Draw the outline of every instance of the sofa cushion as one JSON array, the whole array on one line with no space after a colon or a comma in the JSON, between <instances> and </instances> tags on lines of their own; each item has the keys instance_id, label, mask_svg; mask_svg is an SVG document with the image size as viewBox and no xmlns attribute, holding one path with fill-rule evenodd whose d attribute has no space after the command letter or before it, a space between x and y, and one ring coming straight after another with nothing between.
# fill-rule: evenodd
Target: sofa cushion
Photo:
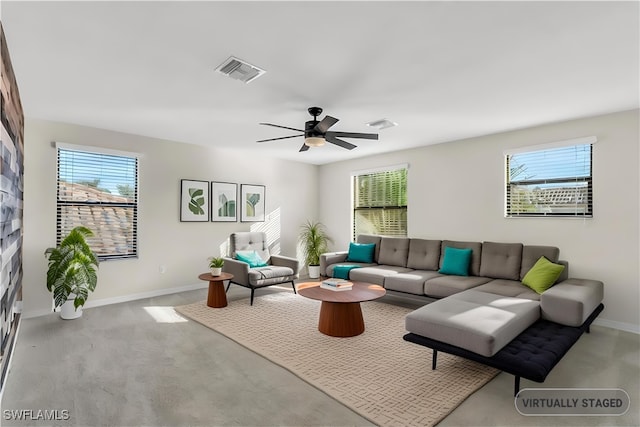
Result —
<instances>
[{"instance_id":1,"label":"sofa cushion","mask_svg":"<svg viewBox=\"0 0 640 427\"><path fill-rule=\"evenodd\" d=\"M438 272L442 274L462 276L468 276L470 260L471 260L472 250L468 248L464 249L449 247L444 247L444 255L441 267Z\"/></svg>"},{"instance_id":2,"label":"sofa cushion","mask_svg":"<svg viewBox=\"0 0 640 427\"><path fill-rule=\"evenodd\" d=\"M391 265L395 266L406 267L409 250L409 238L382 237L380 245L380 251L378 261L379 264L384 265Z\"/></svg>"},{"instance_id":3,"label":"sofa cushion","mask_svg":"<svg viewBox=\"0 0 640 427\"><path fill-rule=\"evenodd\" d=\"M470 289L488 282L492 280L491 278L476 276L457 276L443 275L441 276L426 280L424 286L424 294L431 297L438 298L442 298Z\"/></svg>"},{"instance_id":4,"label":"sofa cushion","mask_svg":"<svg viewBox=\"0 0 640 427\"><path fill-rule=\"evenodd\" d=\"M542 318L548 320L569 326L580 326L601 303L604 295L603 282L597 280L585 279L571 278L556 285L549 289L541 295L540 299L542 314Z\"/></svg>"},{"instance_id":5,"label":"sofa cushion","mask_svg":"<svg viewBox=\"0 0 640 427\"><path fill-rule=\"evenodd\" d=\"M412 271L406 267L383 265L359 268L350 271L350 280L355 281L359 281L381 285L382 286L386 277L410 271Z\"/></svg>"},{"instance_id":6,"label":"sofa cushion","mask_svg":"<svg viewBox=\"0 0 640 427\"><path fill-rule=\"evenodd\" d=\"M520 281L504 279L494 279L489 282L473 288L476 291L490 293L503 296L518 298L522 298L536 301L540 301L540 295L520 282Z\"/></svg>"},{"instance_id":7,"label":"sofa cushion","mask_svg":"<svg viewBox=\"0 0 640 427\"><path fill-rule=\"evenodd\" d=\"M250 284L255 287L267 286L289 280L293 280L295 277L294 271L290 267L276 266L269 266L250 269L248 275Z\"/></svg>"},{"instance_id":8,"label":"sofa cushion","mask_svg":"<svg viewBox=\"0 0 640 427\"><path fill-rule=\"evenodd\" d=\"M424 284L425 280L441 276L438 272L434 271L416 270L405 272L385 277L384 284L385 289L409 293L417 295L424 295Z\"/></svg>"},{"instance_id":9,"label":"sofa cushion","mask_svg":"<svg viewBox=\"0 0 640 427\"><path fill-rule=\"evenodd\" d=\"M409 248L409 253L406 267L418 270L431 270L436 271L439 269L439 265L441 246L441 240L410 239Z\"/></svg>"},{"instance_id":10,"label":"sofa cushion","mask_svg":"<svg viewBox=\"0 0 640 427\"><path fill-rule=\"evenodd\" d=\"M520 280L520 270L522 258L523 246L521 243L507 243L483 242L482 247L480 272L480 276L502 279Z\"/></svg>"},{"instance_id":11,"label":"sofa cushion","mask_svg":"<svg viewBox=\"0 0 640 427\"><path fill-rule=\"evenodd\" d=\"M480 276L480 266L482 245L481 242L471 242L457 241L443 240L441 245L441 249L440 266L441 268L444 255L444 247L462 248L460 249L468 248L472 249L471 263L470 265L469 274L473 276Z\"/></svg>"},{"instance_id":12,"label":"sofa cushion","mask_svg":"<svg viewBox=\"0 0 640 427\"><path fill-rule=\"evenodd\" d=\"M378 263L381 239L382 237L378 235L365 234L361 234L357 236L356 241L358 243L370 244L371 243L375 244L376 246L374 253L374 258L373 262Z\"/></svg>"},{"instance_id":13,"label":"sofa cushion","mask_svg":"<svg viewBox=\"0 0 640 427\"><path fill-rule=\"evenodd\" d=\"M363 243L358 243L350 242L350 244L346 261L351 262L371 263L374 261L375 245L374 243L367 244Z\"/></svg>"},{"instance_id":14,"label":"sofa cushion","mask_svg":"<svg viewBox=\"0 0 640 427\"><path fill-rule=\"evenodd\" d=\"M409 332L463 348L478 354L489 357L495 354L528 327L537 321L540 316L539 302L524 299L504 297L487 293L469 290L444 299L439 300L418 309L408 314L405 319L405 326Z\"/></svg>"},{"instance_id":15,"label":"sofa cushion","mask_svg":"<svg viewBox=\"0 0 640 427\"><path fill-rule=\"evenodd\" d=\"M235 253L238 251L251 251L255 250L257 252L261 259L269 261L270 254L267 242L266 232L239 232L237 233L232 233L230 237L230 248L231 254L235 259Z\"/></svg>"},{"instance_id":16,"label":"sofa cushion","mask_svg":"<svg viewBox=\"0 0 640 427\"><path fill-rule=\"evenodd\" d=\"M555 264L551 262L543 256L541 256L534 266L530 269L522 280L522 283L530 288L539 294L541 294L552 286L561 274L565 267L563 265Z\"/></svg>"},{"instance_id":17,"label":"sofa cushion","mask_svg":"<svg viewBox=\"0 0 640 427\"><path fill-rule=\"evenodd\" d=\"M519 279L522 280L527 273L535 264L539 260L541 256L543 256L553 263L558 263L559 257L559 248L550 246L539 246L525 245L523 248L522 260Z\"/></svg>"}]
</instances>

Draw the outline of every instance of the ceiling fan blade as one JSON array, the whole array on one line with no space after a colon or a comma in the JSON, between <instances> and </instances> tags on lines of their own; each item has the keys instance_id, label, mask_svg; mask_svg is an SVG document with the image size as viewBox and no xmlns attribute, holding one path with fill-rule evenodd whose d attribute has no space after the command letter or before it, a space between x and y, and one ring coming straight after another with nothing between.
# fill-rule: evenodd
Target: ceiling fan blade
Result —
<instances>
[{"instance_id":1,"label":"ceiling fan blade","mask_svg":"<svg viewBox=\"0 0 640 427\"><path fill-rule=\"evenodd\" d=\"M302 147L300 148L299 152L303 152L309 150L310 147L307 145L303 143Z\"/></svg>"},{"instance_id":2,"label":"ceiling fan blade","mask_svg":"<svg viewBox=\"0 0 640 427\"><path fill-rule=\"evenodd\" d=\"M302 135L290 135L292 136L288 136L275 138L261 140L255 141L259 143L264 142L279 140L304 136Z\"/></svg>"},{"instance_id":3,"label":"ceiling fan blade","mask_svg":"<svg viewBox=\"0 0 640 427\"><path fill-rule=\"evenodd\" d=\"M293 128L280 125L273 124L269 123L258 123L261 125L265 125L280 128L287 129L300 132L305 132L304 130L298 129Z\"/></svg>"},{"instance_id":4,"label":"ceiling fan blade","mask_svg":"<svg viewBox=\"0 0 640 427\"><path fill-rule=\"evenodd\" d=\"M324 133L332 126L340 120L338 119L327 115L319 123L318 122L314 128L317 131Z\"/></svg>"},{"instance_id":5,"label":"ceiling fan blade","mask_svg":"<svg viewBox=\"0 0 640 427\"><path fill-rule=\"evenodd\" d=\"M339 139L331 135L325 135L325 140L330 143L334 144L346 149L351 150L357 146L344 141Z\"/></svg>"},{"instance_id":6,"label":"ceiling fan blade","mask_svg":"<svg viewBox=\"0 0 640 427\"><path fill-rule=\"evenodd\" d=\"M352 138L367 139L378 140L378 134L364 133L342 132L327 132L325 136L341 137Z\"/></svg>"}]
</instances>

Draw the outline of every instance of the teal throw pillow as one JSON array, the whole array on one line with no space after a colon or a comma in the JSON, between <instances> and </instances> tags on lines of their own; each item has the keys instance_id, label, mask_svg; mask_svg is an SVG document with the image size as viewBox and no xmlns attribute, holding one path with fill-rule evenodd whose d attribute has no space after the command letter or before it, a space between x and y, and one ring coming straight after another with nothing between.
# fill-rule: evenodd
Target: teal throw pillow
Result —
<instances>
[{"instance_id":1,"label":"teal throw pillow","mask_svg":"<svg viewBox=\"0 0 640 427\"><path fill-rule=\"evenodd\" d=\"M236 251L235 258L240 261L248 263L251 268L258 267L263 267L268 265L257 253L256 251Z\"/></svg>"},{"instance_id":2,"label":"teal throw pillow","mask_svg":"<svg viewBox=\"0 0 640 427\"><path fill-rule=\"evenodd\" d=\"M373 263L374 261L375 243L368 244L364 244L351 242L350 244L348 253L346 261L350 262Z\"/></svg>"},{"instance_id":3,"label":"teal throw pillow","mask_svg":"<svg viewBox=\"0 0 640 427\"><path fill-rule=\"evenodd\" d=\"M439 271L440 274L463 276L468 276L469 267L472 253L472 249L468 248L463 249L450 247L446 246L444 252L444 256L442 265Z\"/></svg>"},{"instance_id":4,"label":"teal throw pillow","mask_svg":"<svg viewBox=\"0 0 640 427\"><path fill-rule=\"evenodd\" d=\"M538 260L534 265L526 274L522 280L522 283L530 288L539 294L541 294L552 286L556 281L566 266L553 263L543 256Z\"/></svg>"}]
</instances>

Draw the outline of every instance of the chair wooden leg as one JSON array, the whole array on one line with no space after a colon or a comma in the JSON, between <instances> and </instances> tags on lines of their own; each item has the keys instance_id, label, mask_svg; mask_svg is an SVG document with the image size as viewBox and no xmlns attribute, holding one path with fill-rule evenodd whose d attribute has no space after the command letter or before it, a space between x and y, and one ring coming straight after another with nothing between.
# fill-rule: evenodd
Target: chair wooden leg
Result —
<instances>
[{"instance_id":1,"label":"chair wooden leg","mask_svg":"<svg viewBox=\"0 0 640 427\"><path fill-rule=\"evenodd\" d=\"M293 281L291 282L294 293L295 294L297 294L295 286L295 284Z\"/></svg>"},{"instance_id":2,"label":"chair wooden leg","mask_svg":"<svg viewBox=\"0 0 640 427\"><path fill-rule=\"evenodd\" d=\"M253 288L251 288L250 304L252 307L254 298L254 293L255 289Z\"/></svg>"},{"instance_id":3,"label":"chair wooden leg","mask_svg":"<svg viewBox=\"0 0 640 427\"><path fill-rule=\"evenodd\" d=\"M432 353L432 370L434 370L436 369L437 359L437 350L434 349Z\"/></svg>"},{"instance_id":4,"label":"chair wooden leg","mask_svg":"<svg viewBox=\"0 0 640 427\"><path fill-rule=\"evenodd\" d=\"M228 281L227 287L226 288L225 293L227 293L230 287L231 283L231 281Z\"/></svg>"}]
</instances>

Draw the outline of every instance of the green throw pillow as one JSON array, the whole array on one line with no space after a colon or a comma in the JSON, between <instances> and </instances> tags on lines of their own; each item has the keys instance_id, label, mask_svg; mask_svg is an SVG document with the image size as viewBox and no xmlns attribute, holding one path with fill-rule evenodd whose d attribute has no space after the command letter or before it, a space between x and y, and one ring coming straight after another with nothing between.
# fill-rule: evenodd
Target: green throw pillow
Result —
<instances>
[{"instance_id":1,"label":"green throw pillow","mask_svg":"<svg viewBox=\"0 0 640 427\"><path fill-rule=\"evenodd\" d=\"M348 253L346 261L350 262L373 263L374 261L375 243L367 244L363 244L351 242L350 244Z\"/></svg>"},{"instance_id":2,"label":"green throw pillow","mask_svg":"<svg viewBox=\"0 0 640 427\"><path fill-rule=\"evenodd\" d=\"M235 258L239 260L249 264L250 268L259 267L263 267L268 265L257 253L256 251L236 251Z\"/></svg>"},{"instance_id":3,"label":"green throw pillow","mask_svg":"<svg viewBox=\"0 0 640 427\"><path fill-rule=\"evenodd\" d=\"M539 294L541 294L548 289L553 286L553 285L566 267L563 265L553 263L543 256L538 260L534 265L526 274L522 280L522 283L530 288Z\"/></svg>"},{"instance_id":4,"label":"green throw pillow","mask_svg":"<svg viewBox=\"0 0 640 427\"><path fill-rule=\"evenodd\" d=\"M442 274L462 276L468 276L469 267L472 253L472 249L468 248L463 249L450 247L446 246L444 250L444 256L442 265L439 271Z\"/></svg>"}]
</instances>

